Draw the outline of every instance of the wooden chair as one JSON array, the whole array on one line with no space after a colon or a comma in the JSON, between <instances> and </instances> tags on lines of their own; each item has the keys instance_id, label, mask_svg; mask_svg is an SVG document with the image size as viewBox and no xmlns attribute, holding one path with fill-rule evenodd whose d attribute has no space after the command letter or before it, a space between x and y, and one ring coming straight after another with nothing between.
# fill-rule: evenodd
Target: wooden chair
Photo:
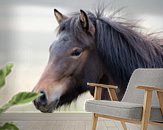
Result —
<instances>
[{"instance_id":1,"label":"wooden chair","mask_svg":"<svg viewBox=\"0 0 163 130\"><path fill-rule=\"evenodd\" d=\"M138 69L133 72L133 73L128 84L127 89L123 98L122 101L117 101L116 91L117 87L116 86L100 84L92 83L88 83L89 86L95 87L95 89L94 100L87 100L85 104L85 109L89 112L93 112L93 117L92 130L96 130L97 121L99 116L100 117L107 118L120 121L124 129L125 130L127 130L126 124L124 123L128 123L141 124L141 130L147 130L148 124L157 125L161 126L162 130L163 128L163 75L163 69ZM100 100L101 98L101 92L102 88L107 88L110 96L111 97L111 101Z\"/></svg>"}]
</instances>

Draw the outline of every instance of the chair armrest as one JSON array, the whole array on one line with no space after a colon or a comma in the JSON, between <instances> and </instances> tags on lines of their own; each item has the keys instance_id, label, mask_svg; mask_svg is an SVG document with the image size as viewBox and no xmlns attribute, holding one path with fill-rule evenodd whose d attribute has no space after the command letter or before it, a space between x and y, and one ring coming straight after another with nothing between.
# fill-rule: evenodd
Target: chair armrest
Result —
<instances>
[{"instance_id":1,"label":"chair armrest","mask_svg":"<svg viewBox=\"0 0 163 130\"><path fill-rule=\"evenodd\" d=\"M138 86L135 88L140 89L142 89L146 91L154 91L163 92L163 89L161 88L149 86Z\"/></svg>"},{"instance_id":2,"label":"chair armrest","mask_svg":"<svg viewBox=\"0 0 163 130\"><path fill-rule=\"evenodd\" d=\"M95 91L94 98L96 100L100 100L101 98L102 87L103 88L104 88L108 89L109 95L112 101L118 101L118 99L116 93L116 89L119 87L112 85L101 84L93 83L87 83L87 85L94 87L95 87Z\"/></svg>"},{"instance_id":3,"label":"chair armrest","mask_svg":"<svg viewBox=\"0 0 163 130\"><path fill-rule=\"evenodd\" d=\"M117 89L119 87L112 85L101 84L93 83L87 83L88 86L97 87L105 88L110 89Z\"/></svg>"}]
</instances>

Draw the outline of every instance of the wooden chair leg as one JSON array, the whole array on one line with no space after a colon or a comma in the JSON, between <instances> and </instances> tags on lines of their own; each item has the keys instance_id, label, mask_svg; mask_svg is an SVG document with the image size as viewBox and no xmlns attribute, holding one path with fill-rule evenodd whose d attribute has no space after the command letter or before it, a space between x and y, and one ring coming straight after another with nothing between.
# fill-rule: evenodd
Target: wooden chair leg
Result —
<instances>
[{"instance_id":1,"label":"wooden chair leg","mask_svg":"<svg viewBox=\"0 0 163 130\"><path fill-rule=\"evenodd\" d=\"M121 121L122 126L124 130L127 130L127 126L126 126L125 122Z\"/></svg>"},{"instance_id":2,"label":"wooden chair leg","mask_svg":"<svg viewBox=\"0 0 163 130\"><path fill-rule=\"evenodd\" d=\"M94 112L93 114L92 126L92 130L96 130L96 129L98 118L95 114Z\"/></svg>"},{"instance_id":3,"label":"wooden chair leg","mask_svg":"<svg viewBox=\"0 0 163 130\"><path fill-rule=\"evenodd\" d=\"M145 91L144 100L143 113L141 125L141 130L147 130L147 129L149 122L151 109L152 95L152 91Z\"/></svg>"},{"instance_id":4,"label":"wooden chair leg","mask_svg":"<svg viewBox=\"0 0 163 130\"><path fill-rule=\"evenodd\" d=\"M157 92L158 97L161 110L161 111L163 115L163 92Z\"/></svg>"}]
</instances>

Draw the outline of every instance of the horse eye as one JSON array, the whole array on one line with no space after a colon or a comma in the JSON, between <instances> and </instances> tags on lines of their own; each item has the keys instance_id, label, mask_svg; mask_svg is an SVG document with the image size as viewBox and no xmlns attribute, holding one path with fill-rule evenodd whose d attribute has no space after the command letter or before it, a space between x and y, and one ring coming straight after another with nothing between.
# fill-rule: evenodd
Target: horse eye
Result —
<instances>
[{"instance_id":1,"label":"horse eye","mask_svg":"<svg viewBox=\"0 0 163 130\"><path fill-rule=\"evenodd\" d=\"M60 31L64 31L65 30L65 26L61 26L63 27L60 27Z\"/></svg>"},{"instance_id":2,"label":"horse eye","mask_svg":"<svg viewBox=\"0 0 163 130\"><path fill-rule=\"evenodd\" d=\"M74 50L71 54L71 56L78 56L82 53L82 49L78 49Z\"/></svg>"}]
</instances>

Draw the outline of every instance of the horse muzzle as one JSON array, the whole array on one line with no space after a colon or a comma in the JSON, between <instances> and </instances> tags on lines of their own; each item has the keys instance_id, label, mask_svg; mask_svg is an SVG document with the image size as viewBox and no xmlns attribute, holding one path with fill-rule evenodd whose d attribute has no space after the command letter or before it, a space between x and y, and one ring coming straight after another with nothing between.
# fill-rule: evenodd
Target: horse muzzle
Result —
<instances>
[{"instance_id":1,"label":"horse muzzle","mask_svg":"<svg viewBox=\"0 0 163 130\"><path fill-rule=\"evenodd\" d=\"M52 113L53 111L57 106L59 102L59 99L57 99L54 101L50 103L49 104L46 96L46 95L43 91L39 92L41 93L41 96L34 100L33 102L36 108L42 112L45 113Z\"/></svg>"}]
</instances>

